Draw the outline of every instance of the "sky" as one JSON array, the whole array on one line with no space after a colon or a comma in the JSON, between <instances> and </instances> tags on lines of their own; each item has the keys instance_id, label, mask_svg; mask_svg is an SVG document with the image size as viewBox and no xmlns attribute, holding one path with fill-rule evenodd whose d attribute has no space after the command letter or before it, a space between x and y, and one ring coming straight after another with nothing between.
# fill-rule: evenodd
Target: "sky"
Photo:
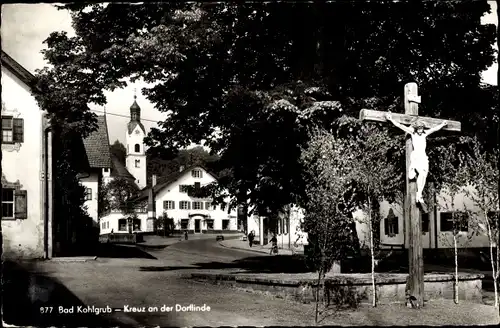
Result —
<instances>
[{"instance_id":1,"label":"sky","mask_svg":"<svg viewBox=\"0 0 500 328\"><path fill-rule=\"evenodd\" d=\"M1 8L1 48L28 70L35 74L35 69L41 69L47 65L40 51L45 48L43 41L54 31L66 31L70 37L74 35L69 12L55 8L52 4L3 4ZM126 125L129 120L130 113L129 109L133 102L134 89L136 89L137 101L141 109L141 119L148 133L151 127L155 126L157 121L163 120L166 115L158 111L141 95L140 91L145 85L139 82L113 92L105 92L107 99L106 109L110 142L112 143L117 139L125 143ZM497 85L497 76L498 64L496 63L483 73L483 82ZM491 13L484 16L482 20L484 24L489 23L498 24L498 18L496 14L496 1L489 1L491 8ZM104 108L92 104L88 105L98 115L102 115Z\"/></svg>"}]
</instances>

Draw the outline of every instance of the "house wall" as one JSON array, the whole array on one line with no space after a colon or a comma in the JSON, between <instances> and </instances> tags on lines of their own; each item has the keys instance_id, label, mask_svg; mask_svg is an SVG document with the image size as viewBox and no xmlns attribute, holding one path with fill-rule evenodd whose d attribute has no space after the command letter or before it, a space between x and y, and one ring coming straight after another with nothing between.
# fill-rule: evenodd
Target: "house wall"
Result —
<instances>
[{"instance_id":1,"label":"house wall","mask_svg":"<svg viewBox=\"0 0 500 328\"><path fill-rule=\"evenodd\" d=\"M99 219L100 235L112 233L110 232L113 231L113 233L129 233L128 226L126 230L119 230L119 220L126 217L120 212L113 212ZM147 232L147 213L138 213L138 219L140 219L140 229L138 232Z\"/></svg>"},{"instance_id":2,"label":"house wall","mask_svg":"<svg viewBox=\"0 0 500 328\"><path fill-rule=\"evenodd\" d=\"M28 87L2 65L2 115L12 116L24 119L24 142L16 145L8 145L2 144L2 173L7 181L12 183L19 182L21 190L27 190L27 219L2 219L3 253L4 258L22 258L27 259L44 257L44 225L43 212L42 175L43 114Z\"/></svg>"},{"instance_id":3,"label":"house wall","mask_svg":"<svg viewBox=\"0 0 500 328\"><path fill-rule=\"evenodd\" d=\"M458 234L457 246L461 248L472 248L485 247L489 246L489 241L485 233L476 234L477 229L474 229L474 220L484 220L484 216L480 212L469 197L463 192L456 195L452 207L452 203L450 197L446 196L446 192L442 192L435 197L438 204L434 214L430 212L429 219L429 232L422 232L422 240L423 248L453 248L453 232L441 231L441 213L452 211L471 211L474 216L471 220L468 231L460 232ZM408 248L408 238L404 236L405 226L402 204L390 204L384 201L380 205L380 211L382 219L380 222L380 238L381 248L390 248L391 246ZM307 244L307 233L300 230L300 224L304 217L304 211L297 206L293 206L291 212L290 228L292 236L292 245L296 239L298 244ZM369 233L367 217L363 211L359 210L352 213L356 223L356 230L361 246L369 246ZM389 213L390 208L397 218L398 224L398 233L390 236L385 229L385 221ZM247 220L248 233L254 229L258 241L259 231L259 216L250 216ZM264 218L264 238L270 234L268 222ZM281 234L278 229L278 242L280 242ZM283 234L286 244L288 243L287 238L287 234ZM469 186L469 191L474 191Z\"/></svg>"},{"instance_id":4,"label":"house wall","mask_svg":"<svg viewBox=\"0 0 500 328\"><path fill-rule=\"evenodd\" d=\"M144 145L143 140L145 136L142 130L139 126L136 126L132 134L128 134L128 129L126 132L126 149L127 147L126 166L127 170L135 177L135 181L138 186L142 189L147 185L146 170L147 165ZM139 152L135 152L134 144L139 144L140 147ZM136 160L140 161L138 169L135 165Z\"/></svg>"},{"instance_id":5,"label":"house wall","mask_svg":"<svg viewBox=\"0 0 500 328\"><path fill-rule=\"evenodd\" d=\"M98 194L99 176L99 172L93 171L89 177L80 180L81 184L86 188L91 188L92 192L91 200L85 201L84 206L86 206L88 215L92 218L94 226L97 226L99 221L98 218Z\"/></svg>"},{"instance_id":6,"label":"house wall","mask_svg":"<svg viewBox=\"0 0 500 328\"><path fill-rule=\"evenodd\" d=\"M484 216L479 211L470 198L463 192L456 195L452 206L451 198L443 191L436 196L436 200L438 205L429 218L429 232L422 234L422 238L423 248L453 248L453 232L442 231L441 224L441 212L462 211L466 210L475 213L474 218L470 219L469 227L468 231L458 233L457 247L464 248L487 247L489 243L487 236L483 233L476 235L473 222L475 220L484 220ZM385 230L385 225L383 219L380 223L381 243L389 245L401 245L405 244L408 248L408 236L404 237L404 227L409 224L404 222L403 208L401 204L390 204L387 202L381 202L381 214L382 218L387 218L390 209L392 208L394 213L398 218L399 232L389 237ZM471 187L466 187L471 191L474 191ZM431 219L434 213L435 220Z\"/></svg>"},{"instance_id":7,"label":"house wall","mask_svg":"<svg viewBox=\"0 0 500 328\"><path fill-rule=\"evenodd\" d=\"M189 219L188 230L194 231L195 227L195 220L199 218L201 225L201 231L208 231L207 221L200 215L209 215L210 219L214 219L214 225L213 230L223 230L223 220L229 220L229 225L227 230L237 231L237 212L235 209L228 213L227 208L223 210L220 205L206 210L206 202L211 202L210 198L203 199L190 197L187 193L180 192L179 185L194 185L195 182L200 182L201 186L206 185L215 181L214 177L201 168L196 168L202 170L202 178L193 178L191 171L186 172L178 179L162 190L159 191L155 197L156 212L156 216L159 217L165 212L171 218L173 218L177 229L181 229L181 219ZM192 210L192 201L203 201L203 209L199 210ZM189 201L191 204L191 210L180 210L180 201ZM168 200L175 202L175 209L168 210L164 209L164 201Z\"/></svg>"},{"instance_id":8,"label":"house wall","mask_svg":"<svg viewBox=\"0 0 500 328\"><path fill-rule=\"evenodd\" d=\"M288 227L284 227L283 231L280 226L276 230L278 243L288 247L289 243L299 245L308 245L307 233L301 230L301 226L304 216L304 211L297 206L292 206L290 212L290 222L289 233L288 231ZM259 223L260 217L256 215L252 215L247 218L247 233L254 231L256 236L256 240L259 240L260 236L260 227ZM268 219L263 217L264 231L264 239L268 238L272 232Z\"/></svg>"}]
</instances>

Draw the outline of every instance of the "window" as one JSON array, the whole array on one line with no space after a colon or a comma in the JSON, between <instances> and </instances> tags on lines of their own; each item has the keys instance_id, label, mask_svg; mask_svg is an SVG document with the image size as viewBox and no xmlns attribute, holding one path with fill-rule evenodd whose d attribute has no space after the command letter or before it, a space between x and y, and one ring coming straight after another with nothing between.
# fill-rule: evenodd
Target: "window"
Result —
<instances>
[{"instance_id":1,"label":"window","mask_svg":"<svg viewBox=\"0 0 500 328\"><path fill-rule=\"evenodd\" d=\"M179 185L179 192L183 193L187 193L189 188L189 186L185 185Z\"/></svg>"},{"instance_id":2,"label":"window","mask_svg":"<svg viewBox=\"0 0 500 328\"><path fill-rule=\"evenodd\" d=\"M202 178L202 171L198 169L194 169L196 170L192 170L192 177L197 178Z\"/></svg>"},{"instance_id":3,"label":"window","mask_svg":"<svg viewBox=\"0 0 500 328\"><path fill-rule=\"evenodd\" d=\"M7 144L12 143L22 143L24 140L24 123L23 119L15 118L8 116L2 116L2 142Z\"/></svg>"},{"instance_id":4,"label":"window","mask_svg":"<svg viewBox=\"0 0 500 328\"><path fill-rule=\"evenodd\" d=\"M223 219L222 222L222 230L229 230L229 226L230 220L226 219Z\"/></svg>"},{"instance_id":5,"label":"window","mask_svg":"<svg viewBox=\"0 0 500 328\"><path fill-rule=\"evenodd\" d=\"M385 234L391 237L393 237L399 233L399 219L394 213L392 209L390 209L389 212L388 217L384 219L385 223Z\"/></svg>"},{"instance_id":6,"label":"window","mask_svg":"<svg viewBox=\"0 0 500 328\"><path fill-rule=\"evenodd\" d=\"M190 208L190 202L188 201L180 201L179 204L179 208L182 210L189 210Z\"/></svg>"},{"instance_id":7,"label":"window","mask_svg":"<svg viewBox=\"0 0 500 328\"><path fill-rule=\"evenodd\" d=\"M141 229L141 220L139 219L133 219L133 230L136 231L140 231Z\"/></svg>"},{"instance_id":8,"label":"window","mask_svg":"<svg viewBox=\"0 0 500 328\"><path fill-rule=\"evenodd\" d=\"M3 188L5 189L2 189L2 218L14 218L14 189L7 188Z\"/></svg>"},{"instance_id":9,"label":"window","mask_svg":"<svg viewBox=\"0 0 500 328\"><path fill-rule=\"evenodd\" d=\"M106 228L109 229L109 221L107 221L106 224Z\"/></svg>"},{"instance_id":10,"label":"window","mask_svg":"<svg viewBox=\"0 0 500 328\"><path fill-rule=\"evenodd\" d=\"M104 172L109 172L109 168L104 168Z\"/></svg>"},{"instance_id":11,"label":"window","mask_svg":"<svg viewBox=\"0 0 500 328\"><path fill-rule=\"evenodd\" d=\"M175 202L170 200L168 200L163 202L163 209L166 210L170 210L175 209Z\"/></svg>"},{"instance_id":12,"label":"window","mask_svg":"<svg viewBox=\"0 0 500 328\"><path fill-rule=\"evenodd\" d=\"M119 219L118 221L119 227L119 231L126 231L127 229L127 220L125 219Z\"/></svg>"},{"instance_id":13,"label":"window","mask_svg":"<svg viewBox=\"0 0 500 328\"><path fill-rule=\"evenodd\" d=\"M206 222L207 226L207 230L213 230L214 228L214 220L212 219L207 219Z\"/></svg>"},{"instance_id":14,"label":"window","mask_svg":"<svg viewBox=\"0 0 500 328\"><path fill-rule=\"evenodd\" d=\"M440 212L440 223L441 225L440 230L443 232L448 232L459 231L468 232L468 215L464 212L456 211L454 212Z\"/></svg>"},{"instance_id":15,"label":"window","mask_svg":"<svg viewBox=\"0 0 500 328\"><path fill-rule=\"evenodd\" d=\"M422 227L421 225L422 233L428 233L429 231L429 214L427 213L422 213L421 215L421 219Z\"/></svg>"},{"instance_id":16,"label":"window","mask_svg":"<svg viewBox=\"0 0 500 328\"><path fill-rule=\"evenodd\" d=\"M140 145L139 144L135 144L134 149L135 152L138 153L140 152Z\"/></svg>"},{"instance_id":17,"label":"window","mask_svg":"<svg viewBox=\"0 0 500 328\"><path fill-rule=\"evenodd\" d=\"M140 160L136 159L135 162L135 166L136 168L140 168Z\"/></svg>"},{"instance_id":18,"label":"window","mask_svg":"<svg viewBox=\"0 0 500 328\"><path fill-rule=\"evenodd\" d=\"M85 188L85 201L90 200L92 200L92 189L90 188Z\"/></svg>"},{"instance_id":19,"label":"window","mask_svg":"<svg viewBox=\"0 0 500 328\"><path fill-rule=\"evenodd\" d=\"M205 202L205 208L206 210L210 210L211 204L211 202Z\"/></svg>"},{"instance_id":20,"label":"window","mask_svg":"<svg viewBox=\"0 0 500 328\"><path fill-rule=\"evenodd\" d=\"M188 227L189 219L181 219L181 229L186 230L184 229L188 229Z\"/></svg>"},{"instance_id":21,"label":"window","mask_svg":"<svg viewBox=\"0 0 500 328\"><path fill-rule=\"evenodd\" d=\"M194 201L192 204L193 211L194 210L202 210L203 208L203 202L198 201Z\"/></svg>"},{"instance_id":22,"label":"window","mask_svg":"<svg viewBox=\"0 0 500 328\"><path fill-rule=\"evenodd\" d=\"M201 187L201 186L200 182L195 182L194 185L195 190L196 189L200 189Z\"/></svg>"}]
</instances>

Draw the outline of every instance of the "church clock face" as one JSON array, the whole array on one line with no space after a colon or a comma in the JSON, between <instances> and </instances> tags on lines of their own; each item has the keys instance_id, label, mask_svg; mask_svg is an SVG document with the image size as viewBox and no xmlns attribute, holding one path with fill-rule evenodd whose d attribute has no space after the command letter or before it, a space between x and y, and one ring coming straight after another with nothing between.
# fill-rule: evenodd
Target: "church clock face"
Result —
<instances>
[{"instance_id":1,"label":"church clock face","mask_svg":"<svg viewBox=\"0 0 500 328\"><path fill-rule=\"evenodd\" d=\"M139 135L140 133L139 129L138 131L137 129L135 132L136 135Z\"/></svg>"}]
</instances>

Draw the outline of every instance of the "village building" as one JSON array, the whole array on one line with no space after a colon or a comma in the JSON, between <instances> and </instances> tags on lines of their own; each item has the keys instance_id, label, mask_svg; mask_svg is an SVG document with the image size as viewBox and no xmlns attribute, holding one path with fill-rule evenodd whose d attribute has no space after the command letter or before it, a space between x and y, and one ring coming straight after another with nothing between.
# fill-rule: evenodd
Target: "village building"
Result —
<instances>
[{"instance_id":1,"label":"village building","mask_svg":"<svg viewBox=\"0 0 500 328\"><path fill-rule=\"evenodd\" d=\"M51 135L45 115L45 111L39 107L33 93L34 83L34 76L2 50L1 56L2 70L2 141L1 145L2 159L2 215L3 257L8 258L51 258L53 245L52 234L53 207L52 196L53 189L52 178L52 158Z\"/></svg>"},{"instance_id":2,"label":"village building","mask_svg":"<svg viewBox=\"0 0 500 328\"><path fill-rule=\"evenodd\" d=\"M484 216L464 192L457 194L455 198L453 208L447 192L443 191L435 195L434 200L438 205L430 208L428 213L421 213L422 231L422 244L424 249L436 249L445 250L454 248L453 235L455 231L457 237L457 247L463 249L478 249L488 247L489 243L487 234L477 230L477 220L483 220ZM247 232L254 231L257 236L256 240L265 245L273 232L277 235L278 243L286 247L290 245L308 245L307 234L301 228L301 223L304 218L304 210L297 206L291 206L289 220L284 212L272 218L254 215L247 218ZM379 225L380 249L409 249L409 232L406 228L409 224L404 217L402 204L395 203L391 204L386 201L380 203L380 220ZM359 210L352 214L356 224L356 230L358 238L362 247L369 247L369 232L366 214ZM463 217L460 224L456 224L454 229L453 219L454 215L456 221L459 215Z\"/></svg>"},{"instance_id":3,"label":"village building","mask_svg":"<svg viewBox=\"0 0 500 328\"><path fill-rule=\"evenodd\" d=\"M237 214L235 209L229 210L226 204L213 205L211 198L202 198L196 197L188 192L188 186L199 188L217 181L216 175L200 165L186 168L181 167L179 171L163 178L163 181L152 188L144 188L138 198L134 200L137 205L137 226L135 223L133 232L150 232L154 231L154 225L149 223L152 218L157 219L164 215L173 220L176 232L186 231L193 233L215 233L237 231ZM101 234L108 234L112 230L116 233L125 233L129 232L126 218L119 213L112 214L100 220L105 224L105 229L101 228ZM152 198L154 205L148 208L154 208L154 214L147 210L150 203Z\"/></svg>"},{"instance_id":4,"label":"village building","mask_svg":"<svg viewBox=\"0 0 500 328\"><path fill-rule=\"evenodd\" d=\"M444 190L434 196L434 201L438 205L428 209L428 213L421 213L422 235L422 245L424 249L449 249L454 248L453 236L454 230L457 235L457 247L462 248L482 248L490 246L486 233L479 231L477 225L478 220L482 221L484 216L470 198L463 192L457 194L453 202L453 207L451 200ZM387 202L381 202L380 212L382 219L380 223L380 244L381 248L409 248L409 232L407 228L409 224L404 218L403 209L402 204L390 204ZM461 222L454 227L453 220L455 215L455 222ZM363 228L362 231L367 230Z\"/></svg>"},{"instance_id":5,"label":"village building","mask_svg":"<svg viewBox=\"0 0 500 328\"><path fill-rule=\"evenodd\" d=\"M106 118L105 116L97 116L97 130L84 139L84 145L90 167L90 171L88 175L79 179L85 188L85 206L89 215L92 219L94 227L98 227L98 202L100 183L101 179L109 181L111 174L111 169L112 165L109 145L109 141Z\"/></svg>"}]
</instances>

